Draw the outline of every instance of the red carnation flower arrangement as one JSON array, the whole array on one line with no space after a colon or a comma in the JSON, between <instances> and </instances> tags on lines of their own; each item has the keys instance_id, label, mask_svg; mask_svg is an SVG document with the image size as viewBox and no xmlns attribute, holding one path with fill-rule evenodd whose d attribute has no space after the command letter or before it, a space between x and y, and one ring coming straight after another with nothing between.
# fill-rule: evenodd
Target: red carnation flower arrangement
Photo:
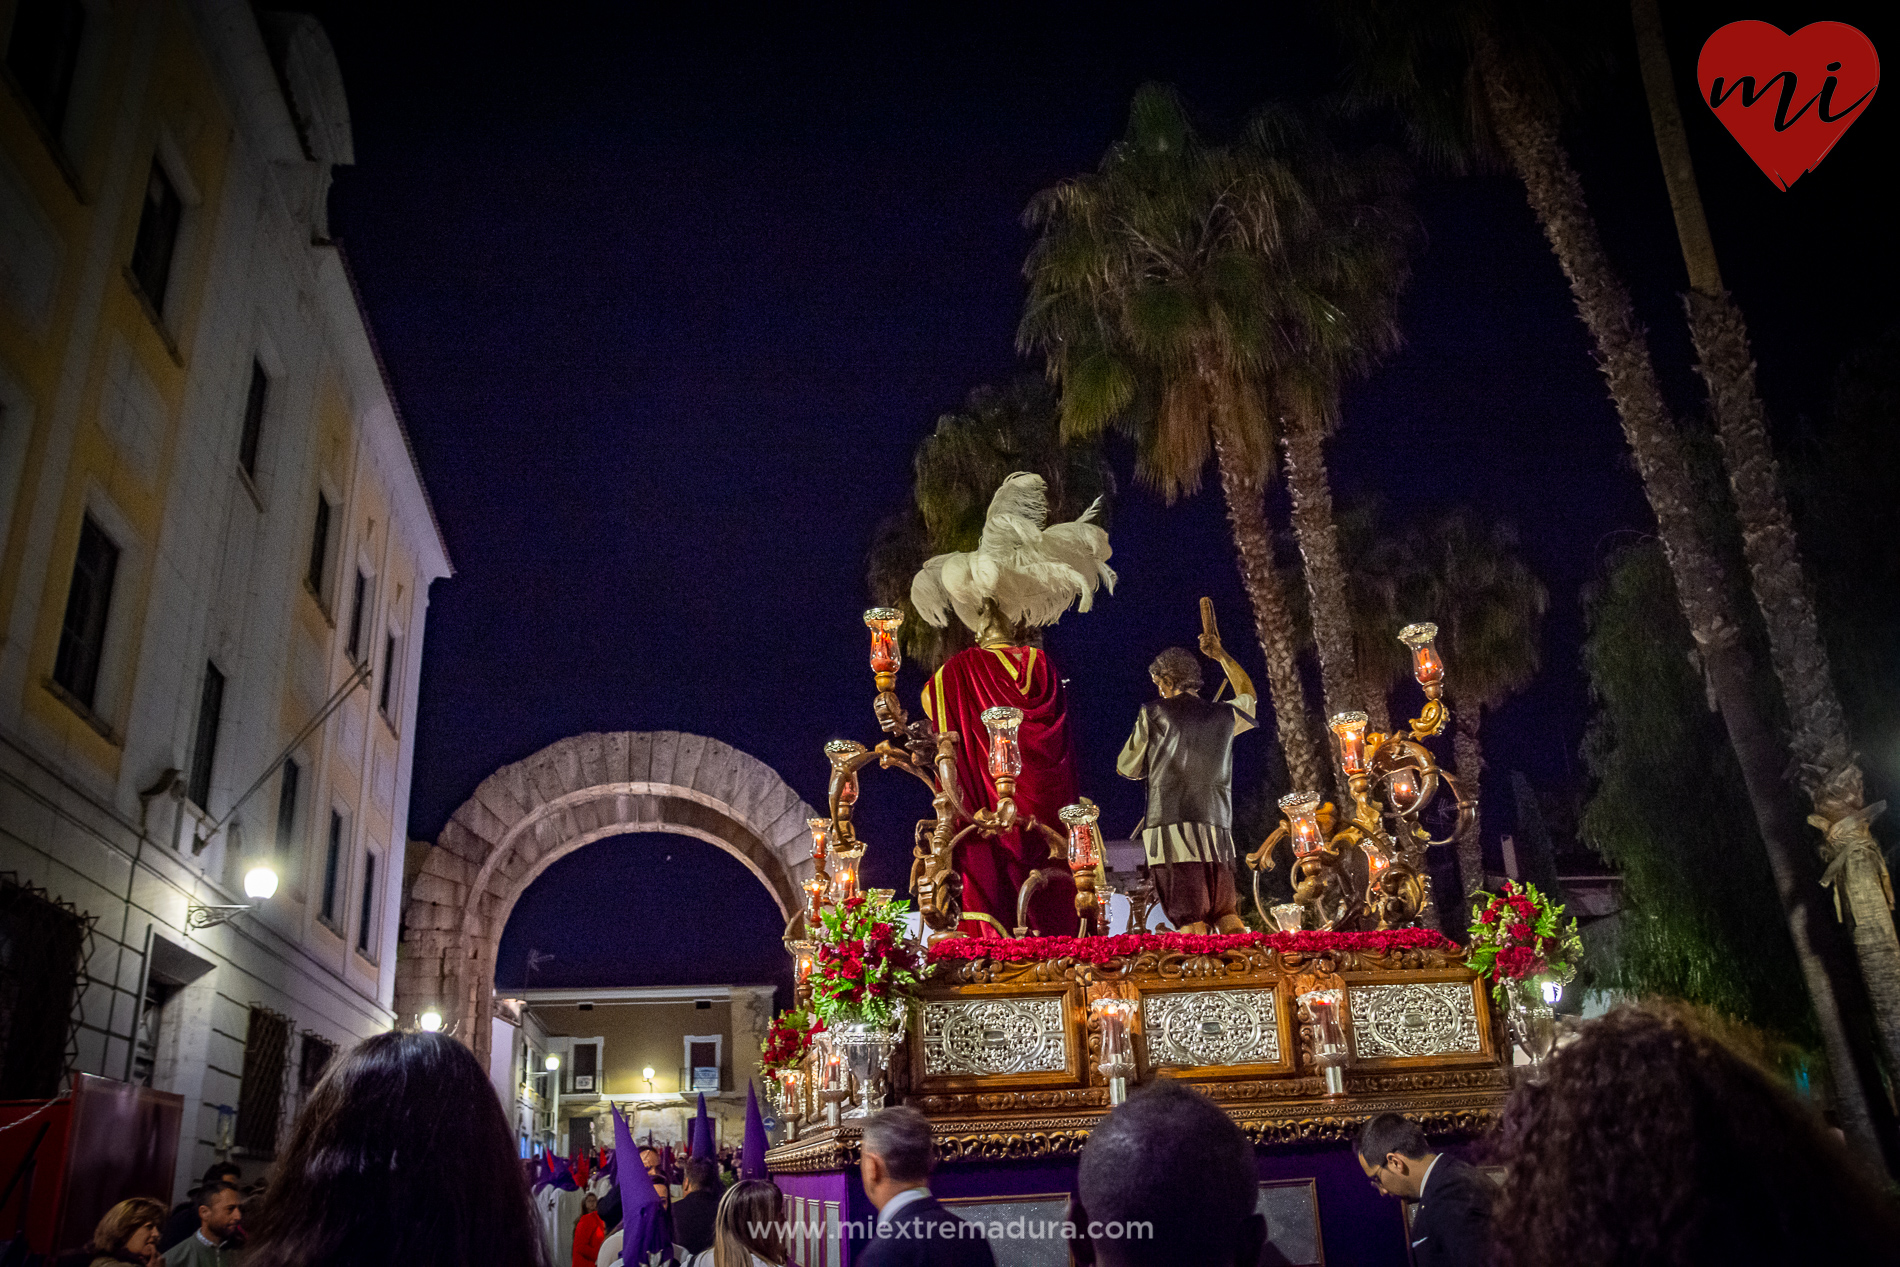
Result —
<instances>
[{"instance_id":1,"label":"red carnation flower arrangement","mask_svg":"<svg viewBox=\"0 0 1900 1267\"><path fill-rule=\"evenodd\" d=\"M1050 936L1009 939L988 936L951 938L937 941L927 951L930 962L989 958L1007 962L1040 962L1066 959L1095 964L1148 952L1212 955L1257 947L1307 955L1348 951L1383 955L1402 950L1456 951L1457 946L1433 929L1412 928L1365 932L1293 932L1191 935L1177 933L1133 934L1099 937Z\"/></svg>"},{"instance_id":2,"label":"red carnation flower arrangement","mask_svg":"<svg viewBox=\"0 0 1900 1267\"><path fill-rule=\"evenodd\" d=\"M761 1045L761 1070L767 1077L780 1070L797 1067L809 1052L813 1036L825 1028L823 1022L815 1015L802 1009L790 1009L775 1016Z\"/></svg>"},{"instance_id":3,"label":"red carnation flower arrangement","mask_svg":"<svg viewBox=\"0 0 1900 1267\"><path fill-rule=\"evenodd\" d=\"M886 1025L901 1024L918 989L924 967L918 948L901 935L908 902L893 902L878 894L862 894L822 909L821 928L815 931L814 965L811 977L812 1010L824 1022L852 1021Z\"/></svg>"},{"instance_id":4,"label":"red carnation flower arrangement","mask_svg":"<svg viewBox=\"0 0 1900 1267\"><path fill-rule=\"evenodd\" d=\"M1539 892L1535 886L1508 879L1500 895L1478 894L1479 902L1474 905L1469 966L1491 982L1494 996L1502 1006L1509 983L1545 976L1565 983L1573 977L1583 949L1574 918L1565 925L1562 907Z\"/></svg>"}]
</instances>

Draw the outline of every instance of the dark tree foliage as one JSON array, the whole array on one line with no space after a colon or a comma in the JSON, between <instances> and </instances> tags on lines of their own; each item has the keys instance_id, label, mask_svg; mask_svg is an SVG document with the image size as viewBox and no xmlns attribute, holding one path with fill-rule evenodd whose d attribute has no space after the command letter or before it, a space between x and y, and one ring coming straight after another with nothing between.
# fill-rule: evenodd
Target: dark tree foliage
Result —
<instances>
[{"instance_id":1,"label":"dark tree foliage","mask_svg":"<svg viewBox=\"0 0 1900 1267\"><path fill-rule=\"evenodd\" d=\"M1837 370L1831 418L1803 429L1787 462L1788 482L1807 573L1812 583L1836 683L1860 752L1869 800L1900 798L1900 661L1895 657L1896 630L1900 628L1900 449L1894 442L1900 419L1900 326L1849 352ZM1873 825L1887 852L1890 867L1900 863L1900 811L1891 809Z\"/></svg>"},{"instance_id":2,"label":"dark tree foliage","mask_svg":"<svg viewBox=\"0 0 1900 1267\"><path fill-rule=\"evenodd\" d=\"M1614 940L1590 946L1592 978L1600 985L1640 995L1661 994L1702 1004L1802 1042L1814 1041L1811 1013L1739 769L1709 703L1691 652L1691 639L1659 544L1647 540L1618 553L1586 596L1588 628L1583 657L1596 707L1582 753L1595 784L1580 823L1585 836L1623 876L1623 911Z\"/></svg>"},{"instance_id":3,"label":"dark tree foliage","mask_svg":"<svg viewBox=\"0 0 1900 1267\"><path fill-rule=\"evenodd\" d=\"M901 633L905 656L929 673L956 651L972 645L971 635L953 618L945 630L924 624L908 600L912 577L927 559L939 553L976 549L993 494L1007 476L1018 471L1036 472L1046 480L1050 524L1076 519L1098 495L1105 498L1099 522L1107 528L1115 481L1097 440L1062 442L1056 389L1040 377L1025 374L1003 388L980 386L971 392L962 409L940 416L934 431L920 441L915 452L911 505L880 523L868 560L867 585L874 603L902 608L906 617Z\"/></svg>"}]
</instances>

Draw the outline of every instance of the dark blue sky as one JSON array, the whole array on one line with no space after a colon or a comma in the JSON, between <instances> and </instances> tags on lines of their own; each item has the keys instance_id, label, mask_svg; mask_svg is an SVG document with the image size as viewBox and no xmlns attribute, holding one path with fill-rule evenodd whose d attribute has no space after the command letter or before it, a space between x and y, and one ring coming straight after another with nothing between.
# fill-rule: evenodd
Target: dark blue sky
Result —
<instances>
[{"instance_id":1,"label":"dark blue sky","mask_svg":"<svg viewBox=\"0 0 1900 1267\"><path fill-rule=\"evenodd\" d=\"M862 625L864 553L877 521L904 503L912 445L973 386L1022 371L1012 341L1022 299L1023 207L1034 191L1097 163L1143 79L1174 82L1216 134L1268 97L1305 101L1336 84L1336 50L1295 8L1266 7L1242 27L1226 8L1175 5L1139 21L1084 7L984 14L896 10L764 24L735 10L651 22L640 6L567 6L494 18L428 18L401 5L318 4L350 86L358 165L338 173L332 225L350 250L459 573L434 587L423 673L410 833L429 839L488 772L584 730L675 729L714 735L772 764L811 802L821 798L824 739L874 734ZM1489 836L1509 827L1509 770L1553 788L1572 778L1588 700L1578 663L1579 591L1623 534L1650 530L1650 517L1560 272L1512 180L1423 180L1416 196L1428 236L1402 310L1408 346L1351 394L1330 457L1338 499L1378 492L1398 511L1464 502L1513 521L1554 599L1539 682L1487 722ZM1828 377L1845 342L1891 320L1890 204L1877 203L1895 137L1878 99L1818 172L1781 194L1690 96L1689 126L1727 281L1747 310L1777 420L1825 412ZM559 954L535 984L765 978L783 970L771 908L736 863L681 837L606 841L553 867L521 904L504 944L501 977L517 982L530 945ZM1216 490L1168 510L1134 487L1120 451L1113 538L1121 591L1053 632L1049 645L1071 684L1087 791L1118 835L1139 816L1138 791L1111 772L1155 650L1196 633L1195 598L1213 595L1231 648L1260 673ZM1683 411L1698 404L1675 294L1685 283L1633 65L1627 61L1570 141L1615 261L1636 292L1668 390ZM1767 5L1741 12L1668 4L1683 81L1705 33L1732 17L1852 20L1884 47L1888 23L1866 6ZM893 778L866 791L870 880L899 887L922 796ZM1267 737L1240 748L1240 779L1257 782Z\"/></svg>"}]
</instances>

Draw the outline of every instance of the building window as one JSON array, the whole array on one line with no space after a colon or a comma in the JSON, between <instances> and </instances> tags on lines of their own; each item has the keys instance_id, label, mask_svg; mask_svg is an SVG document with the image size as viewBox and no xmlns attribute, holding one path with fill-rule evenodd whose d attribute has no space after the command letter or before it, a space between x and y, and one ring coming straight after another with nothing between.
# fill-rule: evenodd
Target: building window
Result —
<instances>
[{"instance_id":1,"label":"building window","mask_svg":"<svg viewBox=\"0 0 1900 1267\"><path fill-rule=\"evenodd\" d=\"M7 52L8 68L50 136L59 138L65 121L85 25L85 13L81 0L21 0L16 12Z\"/></svg>"},{"instance_id":2,"label":"building window","mask_svg":"<svg viewBox=\"0 0 1900 1267\"><path fill-rule=\"evenodd\" d=\"M300 1103L307 1103L326 1070L337 1049L336 1045L309 1030L301 1036L301 1044L298 1066L298 1095Z\"/></svg>"},{"instance_id":3,"label":"building window","mask_svg":"<svg viewBox=\"0 0 1900 1267\"><path fill-rule=\"evenodd\" d=\"M301 773L298 763L293 759L287 758L282 766L277 817L277 849L281 857L290 857L294 837Z\"/></svg>"},{"instance_id":4,"label":"building window","mask_svg":"<svg viewBox=\"0 0 1900 1267\"><path fill-rule=\"evenodd\" d=\"M353 607L347 645L348 658L354 663L360 663L362 659L362 639L368 596L368 578L360 568L356 571L353 594Z\"/></svg>"},{"instance_id":5,"label":"building window","mask_svg":"<svg viewBox=\"0 0 1900 1267\"><path fill-rule=\"evenodd\" d=\"M109 607L120 550L88 514L83 521L53 675L55 682L88 710L94 706L97 681L104 648Z\"/></svg>"},{"instance_id":6,"label":"building window","mask_svg":"<svg viewBox=\"0 0 1900 1267\"><path fill-rule=\"evenodd\" d=\"M245 474L255 480L257 458L268 391L268 379L260 363L254 359L240 437L239 464Z\"/></svg>"},{"instance_id":7,"label":"building window","mask_svg":"<svg viewBox=\"0 0 1900 1267\"><path fill-rule=\"evenodd\" d=\"M162 314L174 254L182 218L183 204L161 163L155 158L150 171L131 261L131 271L155 313Z\"/></svg>"},{"instance_id":8,"label":"building window","mask_svg":"<svg viewBox=\"0 0 1900 1267\"><path fill-rule=\"evenodd\" d=\"M329 499L319 490L306 581L312 592L318 597L319 605L323 604L332 508Z\"/></svg>"},{"instance_id":9,"label":"building window","mask_svg":"<svg viewBox=\"0 0 1900 1267\"><path fill-rule=\"evenodd\" d=\"M190 800L200 808L208 811L208 800L213 773L226 677L211 663L207 662L201 693L188 794Z\"/></svg>"},{"instance_id":10,"label":"building window","mask_svg":"<svg viewBox=\"0 0 1900 1267\"><path fill-rule=\"evenodd\" d=\"M326 848L324 884L320 909L320 919L334 928L337 922L337 911L344 833L344 819L340 812L333 809L331 813Z\"/></svg>"},{"instance_id":11,"label":"building window","mask_svg":"<svg viewBox=\"0 0 1900 1267\"><path fill-rule=\"evenodd\" d=\"M234 1143L255 1155L272 1156L275 1151L281 1118L289 1056L290 1019L267 1008L253 1004L250 1010L244 1050Z\"/></svg>"},{"instance_id":12,"label":"building window","mask_svg":"<svg viewBox=\"0 0 1900 1267\"><path fill-rule=\"evenodd\" d=\"M374 920L377 861L377 855L373 852L366 852L364 860L365 865L360 903L356 947L359 952L368 955L371 951L371 938Z\"/></svg>"},{"instance_id":13,"label":"building window","mask_svg":"<svg viewBox=\"0 0 1900 1267\"><path fill-rule=\"evenodd\" d=\"M379 710L387 720L391 715L390 710L398 641L396 634L390 633L386 635L384 653L383 673L379 696Z\"/></svg>"},{"instance_id":14,"label":"building window","mask_svg":"<svg viewBox=\"0 0 1900 1267\"><path fill-rule=\"evenodd\" d=\"M149 1087L154 1084L165 1009L180 990L180 986L153 980L148 982L144 1006L140 1012L134 1040L134 1058L132 1082Z\"/></svg>"},{"instance_id":15,"label":"building window","mask_svg":"<svg viewBox=\"0 0 1900 1267\"><path fill-rule=\"evenodd\" d=\"M55 901L36 888L0 874L0 1100L46 1100L58 1094L66 1068L68 1045L90 919L65 903Z\"/></svg>"}]
</instances>

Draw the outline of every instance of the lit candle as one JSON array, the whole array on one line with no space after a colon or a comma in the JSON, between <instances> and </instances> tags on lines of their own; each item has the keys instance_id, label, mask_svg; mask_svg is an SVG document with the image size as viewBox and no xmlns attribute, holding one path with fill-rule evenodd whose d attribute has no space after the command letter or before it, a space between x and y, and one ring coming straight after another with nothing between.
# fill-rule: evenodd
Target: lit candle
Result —
<instances>
[{"instance_id":1,"label":"lit candle","mask_svg":"<svg viewBox=\"0 0 1900 1267\"><path fill-rule=\"evenodd\" d=\"M829 839L832 827L831 819L815 817L807 820L813 839L813 858L820 871L824 871L829 848Z\"/></svg>"},{"instance_id":2,"label":"lit candle","mask_svg":"<svg viewBox=\"0 0 1900 1267\"><path fill-rule=\"evenodd\" d=\"M1007 706L996 706L985 710L980 716L989 733L988 771L993 778L1014 778L1022 772L1022 756L1018 735L1018 729L1025 715L1021 709Z\"/></svg>"},{"instance_id":3,"label":"lit candle","mask_svg":"<svg viewBox=\"0 0 1900 1267\"><path fill-rule=\"evenodd\" d=\"M1411 648L1413 657L1413 670L1415 678L1422 687L1431 687L1443 682L1444 668L1432 642L1438 633L1437 625L1429 622L1420 622L1405 627L1398 635L1400 641Z\"/></svg>"},{"instance_id":4,"label":"lit candle","mask_svg":"<svg viewBox=\"0 0 1900 1267\"><path fill-rule=\"evenodd\" d=\"M1283 796L1278 802L1289 823L1295 856L1303 856L1319 849L1324 843L1316 815L1320 802L1320 794L1313 792L1301 792Z\"/></svg>"},{"instance_id":5,"label":"lit candle","mask_svg":"<svg viewBox=\"0 0 1900 1267\"><path fill-rule=\"evenodd\" d=\"M847 862L840 866L833 878L832 891L832 902L839 905L857 895L856 877L852 866Z\"/></svg>"},{"instance_id":6,"label":"lit candle","mask_svg":"<svg viewBox=\"0 0 1900 1267\"><path fill-rule=\"evenodd\" d=\"M894 675L901 665L901 652L896 635L904 619L901 609L886 607L876 607L866 610L863 616L864 622L871 631L870 666L877 675Z\"/></svg>"},{"instance_id":7,"label":"lit candle","mask_svg":"<svg viewBox=\"0 0 1900 1267\"><path fill-rule=\"evenodd\" d=\"M1391 772L1388 782L1388 797L1395 811L1401 814L1409 813L1418 805L1419 787L1415 771L1409 767L1402 767Z\"/></svg>"},{"instance_id":8,"label":"lit candle","mask_svg":"<svg viewBox=\"0 0 1900 1267\"><path fill-rule=\"evenodd\" d=\"M816 926L821 917L821 911L828 887L828 883L822 870L811 879L805 882L803 886L808 895L807 926Z\"/></svg>"},{"instance_id":9,"label":"lit candle","mask_svg":"<svg viewBox=\"0 0 1900 1267\"><path fill-rule=\"evenodd\" d=\"M1058 816L1068 830L1068 860L1072 869L1092 869L1096 863L1096 856L1094 824L1099 817L1099 809L1092 802L1082 801L1064 807L1058 811Z\"/></svg>"},{"instance_id":10,"label":"lit candle","mask_svg":"<svg viewBox=\"0 0 1900 1267\"><path fill-rule=\"evenodd\" d=\"M1336 714L1331 721L1331 729L1339 745L1341 765L1348 775L1357 775L1365 773L1365 734L1368 721L1367 714L1361 711L1349 711Z\"/></svg>"}]
</instances>

